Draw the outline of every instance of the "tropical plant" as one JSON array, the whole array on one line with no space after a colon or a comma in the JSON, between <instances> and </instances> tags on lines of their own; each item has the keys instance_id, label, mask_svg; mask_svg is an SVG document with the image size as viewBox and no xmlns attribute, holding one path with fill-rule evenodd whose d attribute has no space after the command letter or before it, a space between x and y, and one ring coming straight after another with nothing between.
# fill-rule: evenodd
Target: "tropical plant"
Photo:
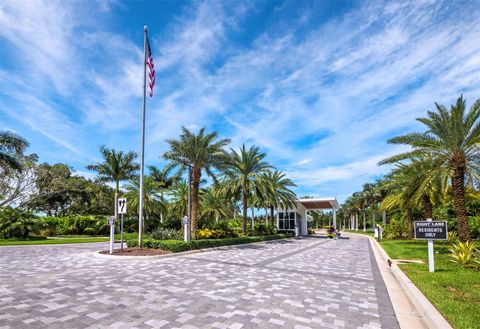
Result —
<instances>
[{"instance_id":1,"label":"tropical plant","mask_svg":"<svg viewBox=\"0 0 480 329\"><path fill-rule=\"evenodd\" d=\"M39 228L33 214L21 209L9 207L0 208L0 234L5 238L28 238L31 233L37 233Z\"/></svg>"},{"instance_id":2,"label":"tropical plant","mask_svg":"<svg viewBox=\"0 0 480 329\"><path fill-rule=\"evenodd\" d=\"M179 139L173 139L167 140L171 149L163 154L164 159L171 161L166 167L167 172L176 169L179 176L190 169L192 176L191 209L191 229L193 237L198 226L199 206L199 187L203 170L208 175L215 179L214 170L224 170L230 158L224 148L224 147L230 143L230 139L218 139L217 132L205 133L205 127L201 128L197 134L182 126L182 133Z\"/></svg>"},{"instance_id":3,"label":"tropical plant","mask_svg":"<svg viewBox=\"0 0 480 329\"><path fill-rule=\"evenodd\" d=\"M475 243L472 241L460 242L462 241L458 241L452 244L450 250L451 254L450 255L451 259L450 261L459 265L466 268L471 267L475 267L476 263L475 261L477 251L475 247Z\"/></svg>"},{"instance_id":4,"label":"tropical plant","mask_svg":"<svg viewBox=\"0 0 480 329\"><path fill-rule=\"evenodd\" d=\"M393 163L404 160L420 157L430 157L438 164L438 170L446 170L451 178L455 209L458 222L458 230L461 241L467 241L470 237L465 200L465 176L471 174L478 169L478 160L480 156L480 100L476 101L468 111L466 111L465 101L461 95L455 104L449 109L436 103L436 112L428 111L428 118L418 118L417 120L426 126L426 131L422 133L412 133L390 139L388 142L392 144L404 144L409 145L413 148L411 151L395 155L381 162L384 163Z\"/></svg>"},{"instance_id":5,"label":"tropical plant","mask_svg":"<svg viewBox=\"0 0 480 329\"><path fill-rule=\"evenodd\" d=\"M22 137L14 133L7 131L0 131L0 171L21 170L22 168L22 164L21 157L24 151L29 145L28 141Z\"/></svg>"},{"instance_id":6,"label":"tropical plant","mask_svg":"<svg viewBox=\"0 0 480 329\"><path fill-rule=\"evenodd\" d=\"M173 184L172 188L168 191L167 196L170 200L169 207L169 213L171 213L174 218L180 219L187 215L188 207L188 183L184 180L178 180Z\"/></svg>"},{"instance_id":7,"label":"tropical plant","mask_svg":"<svg viewBox=\"0 0 480 329\"><path fill-rule=\"evenodd\" d=\"M200 195L200 213L203 218L207 219L214 218L217 223L221 217L226 215L226 209L225 208L226 200L222 197L220 192L213 187L209 187L211 188L202 189Z\"/></svg>"},{"instance_id":8,"label":"tropical plant","mask_svg":"<svg viewBox=\"0 0 480 329\"><path fill-rule=\"evenodd\" d=\"M234 197L241 196L242 205L243 209L242 214L243 219L242 226L242 233L247 234L247 212L249 204L249 198L253 195L261 196L265 186L264 179L264 173L272 167L264 159L267 155L261 152L257 146L251 146L248 150L244 143L239 151L231 149L231 166L225 172L223 186L225 194Z\"/></svg>"},{"instance_id":9,"label":"tropical plant","mask_svg":"<svg viewBox=\"0 0 480 329\"><path fill-rule=\"evenodd\" d=\"M121 181L132 179L135 175L139 168L139 165L135 161L137 157L136 153L132 151L125 153L122 151L115 151L114 149L110 149L105 146L100 146L100 152L103 158L103 162L87 166L87 169L97 172L98 176L97 180L103 182L115 182L115 189L116 193L119 193L119 185Z\"/></svg>"},{"instance_id":10,"label":"tropical plant","mask_svg":"<svg viewBox=\"0 0 480 329\"><path fill-rule=\"evenodd\" d=\"M166 202L160 193L161 188L158 183L149 176L145 176L143 190L144 190L143 199L143 217L145 226L155 227L159 224L154 221L158 218L159 221L161 213L166 212ZM138 177L134 177L129 182L129 184L124 186L125 190L127 191L125 195L128 200L129 208L128 206L129 211L138 216L140 196L139 198L140 181Z\"/></svg>"}]
</instances>

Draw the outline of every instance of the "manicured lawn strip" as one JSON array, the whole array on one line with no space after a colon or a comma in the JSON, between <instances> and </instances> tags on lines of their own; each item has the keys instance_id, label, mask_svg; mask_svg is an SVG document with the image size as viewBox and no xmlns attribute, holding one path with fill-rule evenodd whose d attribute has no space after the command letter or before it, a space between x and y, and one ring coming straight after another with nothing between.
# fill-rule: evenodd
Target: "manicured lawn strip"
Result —
<instances>
[{"instance_id":1,"label":"manicured lawn strip","mask_svg":"<svg viewBox=\"0 0 480 329\"><path fill-rule=\"evenodd\" d=\"M85 237L83 238L58 238L39 240L16 240L0 239L0 246L19 245L35 245L56 244L60 244L81 243L108 242L108 238L104 237Z\"/></svg>"},{"instance_id":2,"label":"manicured lawn strip","mask_svg":"<svg viewBox=\"0 0 480 329\"><path fill-rule=\"evenodd\" d=\"M180 240L159 240L145 239L143 242L143 246L147 248L159 248L167 251L176 252L180 252L199 249L232 245L258 242L274 240L286 238L292 236L285 234L277 234L273 235L229 238L222 239L194 240L185 242ZM129 247L134 247L138 246L138 240L130 240L127 242Z\"/></svg>"},{"instance_id":3,"label":"manicured lawn strip","mask_svg":"<svg viewBox=\"0 0 480 329\"><path fill-rule=\"evenodd\" d=\"M464 269L457 265L449 261L448 252L449 246L447 242L434 242L435 260L435 273L428 272L427 241L397 240L385 240L381 242L382 246L392 259L421 259L425 261L425 264L403 264L399 266L404 272L446 318L454 328L463 329L470 329L477 328L480 321L480 272L472 269Z\"/></svg>"},{"instance_id":4,"label":"manicured lawn strip","mask_svg":"<svg viewBox=\"0 0 480 329\"><path fill-rule=\"evenodd\" d=\"M374 233L373 231L369 230L368 229L365 233L363 230L357 230L359 231L353 230L341 230L340 232L356 233L359 234L368 235L373 237Z\"/></svg>"}]
</instances>

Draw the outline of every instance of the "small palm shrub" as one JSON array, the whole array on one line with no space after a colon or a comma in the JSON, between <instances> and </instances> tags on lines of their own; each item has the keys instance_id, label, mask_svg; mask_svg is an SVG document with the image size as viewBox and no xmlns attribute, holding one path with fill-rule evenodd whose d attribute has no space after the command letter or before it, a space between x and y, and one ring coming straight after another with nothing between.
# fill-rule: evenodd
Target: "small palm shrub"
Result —
<instances>
[{"instance_id":1,"label":"small palm shrub","mask_svg":"<svg viewBox=\"0 0 480 329\"><path fill-rule=\"evenodd\" d=\"M465 268L469 268L474 267L478 264L478 252L475 247L475 243L472 241L462 242L458 241L453 243L451 247L450 252L451 262L455 263Z\"/></svg>"},{"instance_id":2,"label":"small palm shrub","mask_svg":"<svg viewBox=\"0 0 480 329\"><path fill-rule=\"evenodd\" d=\"M389 224L387 224L384 228L383 234L383 238L387 239L391 239L404 238L408 237L408 229L406 221L403 219L393 219L393 217Z\"/></svg>"},{"instance_id":3,"label":"small palm shrub","mask_svg":"<svg viewBox=\"0 0 480 329\"><path fill-rule=\"evenodd\" d=\"M150 238L156 240L180 240L182 239L182 235L180 231L175 229L163 228L157 228L157 229L147 234L148 238Z\"/></svg>"}]
</instances>

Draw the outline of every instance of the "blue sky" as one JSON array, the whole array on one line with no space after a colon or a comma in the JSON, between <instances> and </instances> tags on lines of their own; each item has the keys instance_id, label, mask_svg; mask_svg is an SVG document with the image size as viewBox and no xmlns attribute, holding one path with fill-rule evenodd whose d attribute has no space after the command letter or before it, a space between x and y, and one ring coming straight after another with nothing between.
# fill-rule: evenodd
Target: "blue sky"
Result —
<instances>
[{"instance_id":1,"label":"blue sky","mask_svg":"<svg viewBox=\"0 0 480 329\"><path fill-rule=\"evenodd\" d=\"M146 164L163 166L160 156L167 148L166 139L178 137L181 125L194 129L204 126L232 139L232 147L239 147L243 142L260 146L267 154L270 162L286 172L298 185L298 195L336 196L341 202L364 183L384 174L389 168L376 166L378 161L404 148L385 144L387 138L421 128L415 119L434 107L434 101L450 106L462 92L470 106L480 95L480 1L395 1L247 1L198 2L46 1L6 1L0 3L0 129L16 131L31 142L30 152L38 153L42 162L71 164L82 176L93 177L85 170L86 165L99 161L98 146L102 144L119 149L139 151L139 139L142 81L143 25L148 25L157 77L154 95L147 103Z\"/></svg>"}]
</instances>

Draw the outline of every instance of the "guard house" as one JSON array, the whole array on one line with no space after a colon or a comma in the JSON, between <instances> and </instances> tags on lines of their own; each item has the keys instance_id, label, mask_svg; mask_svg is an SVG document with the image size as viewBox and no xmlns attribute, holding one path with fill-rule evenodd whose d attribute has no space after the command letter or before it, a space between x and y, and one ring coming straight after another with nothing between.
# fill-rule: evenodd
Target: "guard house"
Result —
<instances>
[{"instance_id":1,"label":"guard house","mask_svg":"<svg viewBox=\"0 0 480 329\"><path fill-rule=\"evenodd\" d=\"M336 226L336 210L339 209L339 205L335 197L330 198L323 198L301 199L297 200L294 208L290 208L286 209L278 206L276 213L277 215L277 229L280 231L295 231L295 236L304 236L308 235L307 226L307 216L309 210L320 210L329 209L333 210L333 226Z\"/></svg>"}]
</instances>

